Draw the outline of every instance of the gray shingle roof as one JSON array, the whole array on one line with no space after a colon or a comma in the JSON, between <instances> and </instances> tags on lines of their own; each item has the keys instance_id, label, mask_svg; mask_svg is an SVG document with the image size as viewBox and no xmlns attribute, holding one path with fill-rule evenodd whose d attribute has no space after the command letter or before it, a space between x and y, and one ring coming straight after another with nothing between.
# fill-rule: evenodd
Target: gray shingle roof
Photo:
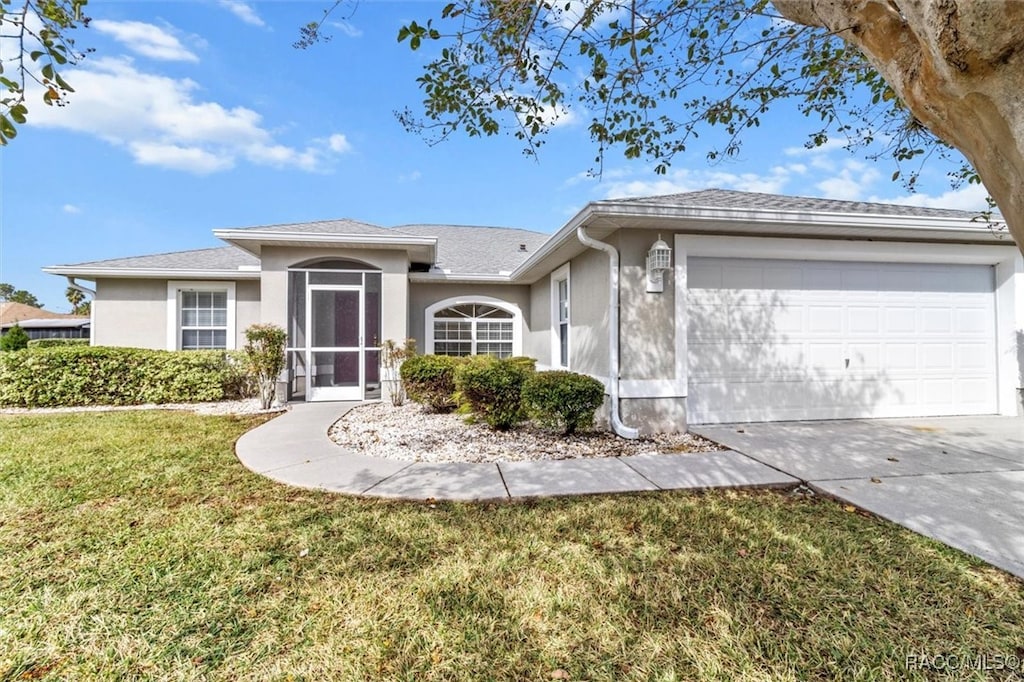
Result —
<instances>
[{"instance_id":1,"label":"gray shingle roof","mask_svg":"<svg viewBox=\"0 0 1024 682\"><path fill-rule=\"evenodd\" d=\"M839 213L858 213L876 215L952 218L972 218L979 215L975 212L951 209L931 208L904 205L790 196L717 189L709 189L693 192L667 195L610 200L611 203L631 203L695 208L726 209L730 208Z\"/></svg>"},{"instance_id":2,"label":"gray shingle roof","mask_svg":"<svg viewBox=\"0 0 1024 682\"><path fill-rule=\"evenodd\" d=\"M403 233L418 236L430 236L438 238L436 266L443 270L465 274L496 274L510 272L529 257L548 239L550 235L522 229L510 228L444 225L403 225L393 229Z\"/></svg>"},{"instance_id":3,"label":"gray shingle roof","mask_svg":"<svg viewBox=\"0 0 1024 682\"><path fill-rule=\"evenodd\" d=\"M260 266L260 260L254 256L233 246L220 247L114 259L79 263L74 264L74 267L119 268L131 269L204 270L236 270L241 266Z\"/></svg>"},{"instance_id":4,"label":"gray shingle roof","mask_svg":"<svg viewBox=\"0 0 1024 682\"><path fill-rule=\"evenodd\" d=\"M350 219L343 219L319 221L304 223L285 224L240 228L244 230L250 230L263 232L337 234L355 235L368 234L377 234L386 235L392 232L388 228Z\"/></svg>"}]
</instances>

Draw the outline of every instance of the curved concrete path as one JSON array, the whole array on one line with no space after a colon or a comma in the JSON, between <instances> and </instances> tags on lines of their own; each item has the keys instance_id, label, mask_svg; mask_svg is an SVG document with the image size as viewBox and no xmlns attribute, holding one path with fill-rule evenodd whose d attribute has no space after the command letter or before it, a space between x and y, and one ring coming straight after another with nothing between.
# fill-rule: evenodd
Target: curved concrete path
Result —
<instances>
[{"instance_id":1,"label":"curved concrete path","mask_svg":"<svg viewBox=\"0 0 1024 682\"><path fill-rule=\"evenodd\" d=\"M364 496L418 500L486 500L658 490L762 487L786 487L798 484L800 480L731 450L697 454L658 454L619 457L499 463L427 463L382 459L350 452L333 443L327 436L330 426L357 403L297 403L288 412L244 434L236 444L236 455L248 469L282 483L305 488Z\"/></svg>"}]
</instances>

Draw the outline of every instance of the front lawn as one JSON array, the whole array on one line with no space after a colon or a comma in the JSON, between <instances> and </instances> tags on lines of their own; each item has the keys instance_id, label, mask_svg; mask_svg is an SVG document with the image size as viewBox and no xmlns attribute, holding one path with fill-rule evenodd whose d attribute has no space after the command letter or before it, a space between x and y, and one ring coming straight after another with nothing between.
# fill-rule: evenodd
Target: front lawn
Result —
<instances>
[{"instance_id":1,"label":"front lawn","mask_svg":"<svg viewBox=\"0 0 1024 682\"><path fill-rule=\"evenodd\" d=\"M0 679L160 679L454 680L926 679L926 673L904 668L907 655L1024 655L1024 585L965 555L829 501L782 493L652 494L493 505L419 504L362 500L285 488L244 470L233 457L232 441L260 420L171 412L0 416ZM966 671L961 678L999 679L1000 671Z\"/></svg>"}]
</instances>

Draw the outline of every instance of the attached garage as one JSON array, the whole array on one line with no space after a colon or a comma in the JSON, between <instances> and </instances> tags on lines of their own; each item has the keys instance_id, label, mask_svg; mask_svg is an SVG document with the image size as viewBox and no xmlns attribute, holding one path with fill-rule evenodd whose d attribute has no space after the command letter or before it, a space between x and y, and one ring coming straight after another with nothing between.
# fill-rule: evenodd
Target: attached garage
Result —
<instances>
[{"instance_id":1,"label":"attached garage","mask_svg":"<svg viewBox=\"0 0 1024 682\"><path fill-rule=\"evenodd\" d=\"M691 423L933 415L989 414L997 411L996 334L993 266L982 265L843 262L709 258L692 258L688 265L689 309L688 339Z\"/></svg>"},{"instance_id":2,"label":"attached garage","mask_svg":"<svg viewBox=\"0 0 1024 682\"><path fill-rule=\"evenodd\" d=\"M958 245L840 242L828 240L692 236L677 236L679 288L677 292L677 334L685 335L687 421L691 424L799 420L994 414L1015 410L1017 381L1014 318L1014 273L1018 266L1013 251ZM904 262L909 252L916 262Z\"/></svg>"}]
</instances>

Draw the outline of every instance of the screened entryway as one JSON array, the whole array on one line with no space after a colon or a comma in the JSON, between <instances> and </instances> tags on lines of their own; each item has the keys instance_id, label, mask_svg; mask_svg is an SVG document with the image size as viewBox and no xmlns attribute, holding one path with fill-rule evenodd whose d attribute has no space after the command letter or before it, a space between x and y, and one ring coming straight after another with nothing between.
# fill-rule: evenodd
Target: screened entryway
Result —
<instances>
[{"instance_id":1,"label":"screened entryway","mask_svg":"<svg viewBox=\"0 0 1024 682\"><path fill-rule=\"evenodd\" d=\"M378 399L381 394L379 345L381 340L381 272L357 261L334 259L319 261L289 270L289 297L288 360L289 399L313 401Z\"/></svg>"}]
</instances>

